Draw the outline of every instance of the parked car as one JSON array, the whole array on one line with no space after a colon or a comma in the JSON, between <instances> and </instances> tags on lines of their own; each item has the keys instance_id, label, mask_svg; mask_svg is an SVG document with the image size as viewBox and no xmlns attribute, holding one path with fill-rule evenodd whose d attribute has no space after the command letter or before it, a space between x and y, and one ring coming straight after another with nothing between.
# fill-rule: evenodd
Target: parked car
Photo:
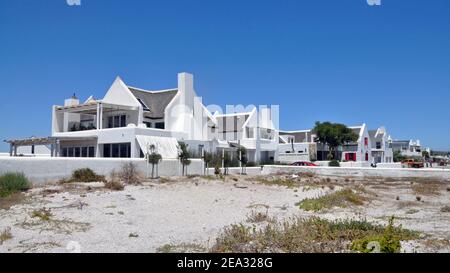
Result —
<instances>
[{"instance_id":1,"label":"parked car","mask_svg":"<svg viewBox=\"0 0 450 273\"><path fill-rule=\"evenodd\" d=\"M419 162L412 159L410 159L403 161L402 164L404 167L413 168L424 168L424 164L423 162Z\"/></svg>"},{"instance_id":2,"label":"parked car","mask_svg":"<svg viewBox=\"0 0 450 273\"><path fill-rule=\"evenodd\" d=\"M313 167L317 167L317 165L313 163L305 161L300 161L298 162L292 163L291 166L302 166Z\"/></svg>"}]
</instances>

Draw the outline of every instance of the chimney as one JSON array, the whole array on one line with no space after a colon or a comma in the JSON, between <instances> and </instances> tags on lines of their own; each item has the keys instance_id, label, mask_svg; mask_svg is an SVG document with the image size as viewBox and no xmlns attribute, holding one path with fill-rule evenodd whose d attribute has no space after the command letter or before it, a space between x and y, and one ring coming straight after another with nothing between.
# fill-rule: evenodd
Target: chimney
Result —
<instances>
[{"instance_id":1,"label":"chimney","mask_svg":"<svg viewBox=\"0 0 450 273\"><path fill-rule=\"evenodd\" d=\"M72 97L68 99L65 100L64 105L65 106L75 106L80 104L80 102L78 98L77 99L75 92Z\"/></svg>"}]
</instances>

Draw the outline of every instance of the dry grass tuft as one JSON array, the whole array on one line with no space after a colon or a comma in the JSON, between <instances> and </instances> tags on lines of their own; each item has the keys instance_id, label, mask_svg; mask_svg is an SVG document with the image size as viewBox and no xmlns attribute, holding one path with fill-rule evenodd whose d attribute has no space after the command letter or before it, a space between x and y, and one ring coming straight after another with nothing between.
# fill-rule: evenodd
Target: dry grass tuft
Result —
<instances>
[{"instance_id":1,"label":"dry grass tuft","mask_svg":"<svg viewBox=\"0 0 450 273\"><path fill-rule=\"evenodd\" d=\"M252 223L272 222L275 220L268 215L268 211L262 212L255 211L253 210L247 216L247 222Z\"/></svg>"},{"instance_id":2,"label":"dry grass tuft","mask_svg":"<svg viewBox=\"0 0 450 273\"><path fill-rule=\"evenodd\" d=\"M41 209L32 211L31 213L31 217L34 218L38 218L43 221L49 221L53 215L50 210L50 209L43 208Z\"/></svg>"},{"instance_id":3,"label":"dry grass tuft","mask_svg":"<svg viewBox=\"0 0 450 273\"><path fill-rule=\"evenodd\" d=\"M13 237L11 233L11 229L12 228L8 227L7 228L3 230L0 234L0 245L1 245L6 241L12 239Z\"/></svg>"},{"instance_id":4,"label":"dry grass tuft","mask_svg":"<svg viewBox=\"0 0 450 273\"><path fill-rule=\"evenodd\" d=\"M440 211L446 213L450 212L450 206L448 205L443 207L442 207Z\"/></svg>"},{"instance_id":5,"label":"dry grass tuft","mask_svg":"<svg viewBox=\"0 0 450 273\"><path fill-rule=\"evenodd\" d=\"M26 199L24 194L22 193L13 193L6 197L0 197L0 209L4 209L7 210L11 208L13 206L24 202L25 198Z\"/></svg>"},{"instance_id":6,"label":"dry grass tuft","mask_svg":"<svg viewBox=\"0 0 450 273\"><path fill-rule=\"evenodd\" d=\"M416 182L411 185L411 188L414 194L417 195L433 196L440 195L440 191L442 186L442 182L436 182L430 181L432 182Z\"/></svg>"},{"instance_id":7,"label":"dry grass tuft","mask_svg":"<svg viewBox=\"0 0 450 273\"><path fill-rule=\"evenodd\" d=\"M171 244L167 244L160 247L155 250L159 253L203 253L207 252L207 249L201 245L197 244L189 243L190 244L184 243L180 244L176 244L178 245Z\"/></svg>"},{"instance_id":8,"label":"dry grass tuft","mask_svg":"<svg viewBox=\"0 0 450 273\"><path fill-rule=\"evenodd\" d=\"M125 187L124 184L118 181L113 180L113 181L104 182L105 188L115 191L120 191L124 190Z\"/></svg>"}]
</instances>

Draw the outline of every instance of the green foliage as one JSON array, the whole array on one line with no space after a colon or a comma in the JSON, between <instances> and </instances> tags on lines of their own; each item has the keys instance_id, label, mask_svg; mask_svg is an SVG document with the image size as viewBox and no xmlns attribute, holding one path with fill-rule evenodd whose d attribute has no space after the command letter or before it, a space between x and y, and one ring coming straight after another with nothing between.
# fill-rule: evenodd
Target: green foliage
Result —
<instances>
[{"instance_id":1,"label":"green foliage","mask_svg":"<svg viewBox=\"0 0 450 273\"><path fill-rule=\"evenodd\" d=\"M53 214L52 214L50 209L42 208L44 209L35 210L31 212L31 217L34 218L38 218L43 221L50 221Z\"/></svg>"},{"instance_id":2,"label":"green foliage","mask_svg":"<svg viewBox=\"0 0 450 273\"><path fill-rule=\"evenodd\" d=\"M335 160L331 160L328 165L330 167L340 167L340 165L339 161Z\"/></svg>"},{"instance_id":3,"label":"green foliage","mask_svg":"<svg viewBox=\"0 0 450 273\"><path fill-rule=\"evenodd\" d=\"M407 159L407 157L402 155L401 152L402 151L394 151L393 156L394 163L395 162L402 162Z\"/></svg>"},{"instance_id":4,"label":"green foliage","mask_svg":"<svg viewBox=\"0 0 450 273\"><path fill-rule=\"evenodd\" d=\"M314 217L306 219L296 218L277 223L274 219L260 229L249 227L243 224L236 224L228 227L217 237L216 242L212 249L213 252L250 253L254 253L271 252L276 253L280 252L297 253L313 253L348 252L353 250L353 245L357 245L358 241L367 238L385 236L386 241L389 242L382 250L386 252L395 248L395 239L410 240L418 238L419 234L416 232L403 229L400 227L394 227L391 221L387 228L381 225L377 225L363 220L357 220L351 219L331 221ZM353 244L348 242L356 242Z\"/></svg>"},{"instance_id":5,"label":"green foliage","mask_svg":"<svg viewBox=\"0 0 450 273\"><path fill-rule=\"evenodd\" d=\"M316 198L309 199L305 199L300 202L296 204L301 209L308 211L319 211L323 209L329 209L335 207L346 207L349 205L364 205L365 198L359 194L350 189L344 189L339 191Z\"/></svg>"},{"instance_id":6,"label":"green foliage","mask_svg":"<svg viewBox=\"0 0 450 273\"><path fill-rule=\"evenodd\" d=\"M182 175L188 174L187 173L187 166L191 164L191 159L190 161L191 156L190 152L188 150L188 145L183 142L179 142L178 144L179 152L178 156L179 160L182 165Z\"/></svg>"},{"instance_id":7,"label":"green foliage","mask_svg":"<svg viewBox=\"0 0 450 273\"><path fill-rule=\"evenodd\" d=\"M23 173L12 173L10 172L0 176L0 197L6 197L16 192L26 191L27 190L31 188L31 184L30 182Z\"/></svg>"},{"instance_id":8,"label":"green foliage","mask_svg":"<svg viewBox=\"0 0 450 273\"><path fill-rule=\"evenodd\" d=\"M394 227L394 217L391 217L388 225L385 229L382 234L369 235L363 238L352 241L351 250L362 253L369 253L378 251L382 253L399 253L401 249L401 245L400 241L403 240L414 239L418 237L418 233L404 230L400 227ZM375 245L379 245L379 249L374 249Z\"/></svg>"},{"instance_id":9,"label":"green foliage","mask_svg":"<svg viewBox=\"0 0 450 273\"><path fill-rule=\"evenodd\" d=\"M316 136L316 141L320 143L328 145L330 148L330 155L333 155L335 148L346 143L353 142L357 141L359 137L356 133L346 126L342 124L327 122L316 122L313 132L315 132Z\"/></svg>"},{"instance_id":10,"label":"green foliage","mask_svg":"<svg viewBox=\"0 0 450 273\"><path fill-rule=\"evenodd\" d=\"M106 182L106 181L105 177L97 174L92 170L89 168L81 168L83 169L78 169L73 172L72 175L71 179L67 181L65 181L69 183L74 182L87 182L85 183L92 182Z\"/></svg>"},{"instance_id":11,"label":"green foliage","mask_svg":"<svg viewBox=\"0 0 450 273\"><path fill-rule=\"evenodd\" d=\"M156 147L153 145L151 145L150 148L150 152L147 157L148 162L152 165L151 177L154 178L155 178L154 174L155 168L155 166L159 164L162 159L162 155L156 152Z\"/></svg>"}]
</instances>

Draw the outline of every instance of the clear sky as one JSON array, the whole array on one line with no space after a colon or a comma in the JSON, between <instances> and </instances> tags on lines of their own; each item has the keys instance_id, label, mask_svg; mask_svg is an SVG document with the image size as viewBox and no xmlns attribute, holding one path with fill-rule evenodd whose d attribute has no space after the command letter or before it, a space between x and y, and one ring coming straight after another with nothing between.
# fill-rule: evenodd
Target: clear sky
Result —
<instances>
[{"instance_id":1,"label":"clear sky","mask_svg":"<svg viewBox=\"0 0 450 273\"><path fill-rule=\"evenodd\" d=\"M370 6L363 0L162 0L81 0L81 6L68 6L65 0L0 0L0 140L36 136L48 136L51 132L51 105L61 103L75 92L83 100L91 94L101 99L116 76L120 75L127 84L148 89L169 88L176 87L178 72L192 72L195 76L196 90L206 104L280 105L281 129L288 130L312 128L315 121L331 121L354 125L366 122L371 129L385 124L394 139L421 139L424 145L437 149L450 149L450 0L382 0L381 6ZM2 142L0 150L7 151L9 146Z\"/></svg>"}]
</instances>

